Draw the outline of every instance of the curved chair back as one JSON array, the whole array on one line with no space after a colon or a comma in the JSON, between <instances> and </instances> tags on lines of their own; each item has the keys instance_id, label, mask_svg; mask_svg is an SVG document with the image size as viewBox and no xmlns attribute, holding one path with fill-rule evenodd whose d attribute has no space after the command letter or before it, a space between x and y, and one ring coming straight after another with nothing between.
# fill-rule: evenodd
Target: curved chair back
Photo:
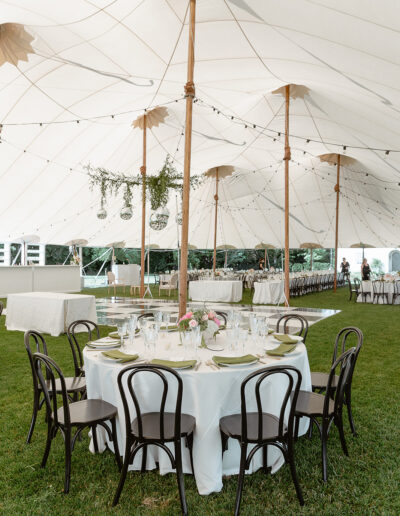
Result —
<instances>
[{"instance_id":1,"label":"curved chair back","mask_svg":"<svg viewBox=\"0 0 400 516\"><path fill-rule=\"evenodd\" d=\"M336 337L335 342L334 351L332 361L332 366L337 359L338 353L343 354L346 350L346 344L348 339L353 336L356 337L357 341L355 348L355 361L357 358L363 343L363 333L359 328L350 326L351 327L346 327L340 330Z\"/></svg>"},{"instance_id":2,"label":"curved chair back","mask_svg":"<svg viewBox=\"0 0 400 516\"><path fill-rule=\"evenodd\" d=\"M37 352L47 355L47 346L44 338L41 333L33 330L27 330L24 335L24 342L25 346L28 356L31 368L33 382L33 386L35 394L38 394L38 384L39 384L34 367L33 354Z\"/></svg>"},{"instance_id":3,"label":"curved chair back","mask_svg":"<svg viewBox=\"0 0 400 516\"><path fill-rule=\"evenodd\" d=\"M51 415L55 425L58 426L58 397L50 394L57 392L56 385L56 378L59 379L61 389L57 388L60 395L61 393L64 418L63 424L66 428L70 427L70 415L68 397L65 380L61 370L54 360L42 353L37 352L33 354L33 364L36 377L41 386L44 396L48 418Z\"/></svg>"},{"instance_id":4,"label":"curved chair back","mask_svg":"<svg viewBox=\"0 0 400 516\"><path fill-rule=\"evenodd\" d=\"M0 302L0 316L1 316L4 309L4 304L1 300Z\"/></svg>"},{"instance_id":5,"label":"curved chair back","mask_svg":"<svg viewBox=\"0 0 400 516\"><path fill-rule=\"evenodd\" d=\"M328 417L329 411L329 405L331 400L334 399L334 403L335 413L341 410L345 400L345 393L350 379L356 348L352 347L340 355L331 366L331 368L328 379L324 402L324 417ZM335 378L337 369L340 369L339 379L336 386Z\"/></svg>"},{"instance_id":6,"label":"curved chair back","mask_svg":"<svg viewBox=\"0 0 400 516\"><path fill-rule=\"evenodd\" d=\"M299 336L303 337L303 342L305 345L308 332L308 326L309 328L308 322L303 316L295 314L287 314L283 315L278 319L276 327L276 333L280 332L280 328L281 322L283 326L282 329L285 334L289 332L289 328L288 325L289 321L298 321L300 324L300 330L296 330Z\"/></svg>"},{"instance_id":7,"label":"curved chair back","mask_svg":"<svg viewBox=\"0 0 400 516\"><path fill-rule=\"evenodd\" d=\"M215 311L215 312L219 319L222 319L224 325L226 326L227 322L227 313L222 311Z\"/></svg>"},{"instance_id":8,"label":"curved chair back","mask_svg":"<svg viewBox=\"0 0 400 516\"><path fill-rule=\"evenodd\" d=\"M100 338L100 332L97 324L89 320L77 320L70 324L67 330L67 336L71 349L73 357L75 372L75 376L84 376L84 371L83 367L84 363L81 348L79 342L78 333L88 335L85 339L85 344L90 341ZM83 333L82 331L82 327L86 329Z\"/></svg>"},{"instance_id":9,"label":"curved chair back","mask_svg":"<svg viewBox=\"0 0 400 516\"><path fill-rule=\"evenodd\" d=\"M140 321L142 319L152 318L153 316L153 312L147 312L145 313L144 313L138 316L138 321Z\"/></svg>"},{"instance_id":10,"label":"curved chair back","mask_svg":"<svg viewBox=\"0 0 400 516\"><path fill-rule=\"evenodd\" d=\"M246 395L246 387L251 380L255 381L254 393L257 405L258 418L257 441L259 443L263 442L263 411L262 395L259 391L264 381L268 380L277 375L283 376L287 378L287 386L285 392L284 390L279 416L279 438L284 440L286 433L293 437L294 414L302 378L301 372L294 366L278 366L265 368L256 371L247 376L243 381L241 385L241 406L242 438L244 442L248 442L248 425ZM285 414L292 394L291 404L287 422L285 425Z\"/></svg>"},{"instance_id":11,"label":"curved chair back","mask_svg":"<svg viewBox=\"0 0 400 516\"><path fill-rule=\"evenodd\" d=\"M141 407L141 396L136 393L134 381L135 380L146 375L149 380L151 376L161 379L161 388L159 396L159 423L160 441L164 441L165 435L165 408L168 392L168 381L165 372L169 373L169 377L175 379L177 383L177 390L175 406L174 440L179 441L181 433L181 411L183 387L183 383L181 378L177 372L168 367L160 365L132 365L123 369L118 375L118 385L124 409L126 430L126 435L131 434L131 424L133 417L130 411L128 400L129 397L135 408L138 426L139 442L144 442L146 439L143 433L143 412ZM154 395L152 395L152 401L154 401ZM142 401L146 401L144 396Z\"/></svg>"}]
</instances>

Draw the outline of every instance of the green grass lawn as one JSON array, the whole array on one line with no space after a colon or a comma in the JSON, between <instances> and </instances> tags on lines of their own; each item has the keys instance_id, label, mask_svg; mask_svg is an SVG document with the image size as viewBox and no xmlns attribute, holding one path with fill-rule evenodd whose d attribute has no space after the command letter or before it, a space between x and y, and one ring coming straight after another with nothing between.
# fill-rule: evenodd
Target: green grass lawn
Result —
<instances>
[{"instance_id":1,"label":"green grass lawn","mask_svg":"<svg viewBox=\"0 0 400 516\"><path fill-rule=\"evenodd\" d=\"M315 431L311 441L301 437L296 444L296 462L306 504L302 509L298 504L288 467L284 466L275 475L267 477L260 472L246 477L242 506L242 515L255 515L271 513L287 515L299 514L334 515L400 514L400 428L399 419L400 397L400 347L397 341L400 330L400 306L378 306L348 303L348 289L340 289L336 295L330 292L309 295L292 301L297 306L340 309L341 313L313 325L310 329L307 345L312 370L328 370L336 333L345 325L356 325L363 330L365 338L355 373L353 387L354 415L359 437L351 437L347 422L345 427L350 457L342 455L337 431L333 428L328 445L329 481L325 486L321 480L320 441ZM111 502L119 477L113 456L107 452L101 455L92 455L88 450L88 437L77 443L73 456L71 489L68 495L63 494L64 459L62 438L58 436L54 442L46 468L39 468L45 442L46 428L41 413L30 445L24 444L31 416L32 398L31 374L21 332L6 332L3 315L0 319L0 343L1 349L0 376L0 513L7 515L23 514L30 515L114 514L145 515L152 514L179 515L179 501L175 475L160 476L157 472L129 474L119 505L112 510ZM236 477L225 478L222 492L206 496L198 495L193 477L185 475L189 513L196 515L231 515L236 487ZM47 338L49 353L68 374L72 374L72 360L66 336ZM89 291L100 297L106 295L106 288ZM246 291L245 300L251 298Z\"/></svg>"}]
</instances>

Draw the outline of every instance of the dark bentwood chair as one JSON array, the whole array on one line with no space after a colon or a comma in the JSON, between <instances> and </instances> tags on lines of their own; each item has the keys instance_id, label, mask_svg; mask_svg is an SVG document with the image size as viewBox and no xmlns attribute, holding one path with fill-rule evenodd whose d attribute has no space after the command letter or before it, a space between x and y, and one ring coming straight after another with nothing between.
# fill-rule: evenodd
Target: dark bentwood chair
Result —
<instances>
[{"instance_id":1,"label":"dark bentwood chair","mask_svg":"<svg viewBox=\"0 0 400 516\"><path fill-rule=\"evenodd\" d=\"M73 357L75 372L75 376L85 376L83 356L79 341L84 340L78 337L84 335L85 345L88 341L99 339L100 335L99 329L97 324L89 320L77 320L70 324L67 330L67 336L71 349ZM80 331L84 328L84 332Z\"/></svg>"},{"instance_id":2,"label":"dark bentwood chair","mask_svg":"<svg viewBox=\"0 0 400 516\"><path fill-rule=\"evenodd\" d=\"M1 316L4 309L4 305L3 302L0 301L0 316Z\"/></svg>"},{"instance_id":3,"label":"dark bentwood chair","mask_svg":"<svg viewBox=\"0 0 400 516\"><path fill-rule=\"evenodd\" d=\"M241 384L241 413L222 417L219 424L221 435L223 452L227 449L228 439L233 438L240 442L241 456L234 513L235 516L239 514L245 471L249 469L251 461L257 451L263 449L263 468L265 473L269 472L267 465L267 446L275 446L282 452L285 462L289 464L292 477L300 504L304 506L304 502L296 471L294 459L294 411L301 383L302 377L299 370L290 366L275 366L255 371L246 377ZM275 374L287 377L287 385L286 390L283 394L279 417L263 410L262 394L260 392L261 385L266 380L270 380ZM249 388L254 388L254 393L250 395L255 398L257 405L257 412L247 412L246 398L246 387L251 380L255 385ZM288 415L287 423L285 423L285 414L291 396L292 400ZM255 445L248 455L247 451L248 445Z\"/></svg>"},{"instance_id":4,"label":"dark bentwood chair","mask_svg":"<svg viewBox=\"0 0 400 516\"><path fill-rule=\"evenodd\" d=\"M386 285L385 281L379 280L373 280L372 283L373 293L373 297L372 302L374 303L376 298L378 304L380 299L382 299L383 305L386 300L386 304L389 304L388 297L388 292L384 290Z\"/></svg>"},{"instance_id":5,"label":"dark bentwood chair","mask_svg":"<svg viewBox=\"0 0 400 516\"><path fill-rule=\"evenodd\" d=\"M24 336L24 343L27 351L32 373L33 385L33 410L30 427L26 441L29 445L34 429L38 412L42 407L45 401L42 387L38 380L34 367L33 360L33 353L36 351L48 356L47 347L44 337L40 333L33 330L28 330ZM64 378L65 384L69 399L76 401L79 396L84 397L86 394L86 382L84 378L77 376ZM62 392L61 382L58 378L55 383L55 390L52 390L52 386L48 377L47 380L47 387L51 397L55 391L57 394ZM34 351L31 350L33 346Z\"/></svg>"},{"instance_id":6,"label":"dark bentwood chair","mask_svg":"<svg viewBox=\"0 0 400 516\"><path fill-rule=\"evenodd\" d=\"M323 480L327 482L327 444L329 433L332 423L334 423L338 429L342 448L345 455L348 456L348 451L344 435L342 413L346 387L352 368L352 363L356 348L353 347L341 355L333 364L328 379L325 395L320 394L313 392L299 391L297 402L295 407L296 425L295 433L297 438L300 417L306 417L310 418L310 424L315 423L319 431L321 440L322 462L322 468ZM340 373L336 388L333 388L337 369L340 369ZM321 423L318 422L317 418L321 418Z\"/></svg>"},{"instance_id":7,"label":"dark bentwood chair","mask_svg":"<svg viewBox=\"0 0 400 516\"><path fill-rule=\"evenodd\" d=\"M308 326L309 328L308 322L303 316L295 314L287 314L282 316L277 320L276 331L277 333L281 331L280 325L283 324L282 332L286 334L291 331L302 337L303 337L303 342L305 345L308 332ZM294 328L292 327L290 330L290 324L287 324L291 321L298 321L300 324L300 329Z\"/></svg>"},{"instance_id":8,"label":"dark bentwood chair","mask_svg":"<svg viewBox=\"0 0 400 516\"><path fill-rule=\"evenodd\" d=\"M46 446L41 465L44 469L48 458L52 441L60 430L64 440L65 450L65 470L64 493L69 493L71 472L71 455L76 441L84 428L91 428L95 451L98 452L98 447L96 430L98 425L105 429L108 435L109 439L113 441L115 455L119 470L122 466L121 459L119 452L116 430L116 421L117 409L111 404L98 399L83 400L69 403L68 394L65 379L58 365L49 357L41 353L34 353L33 358L34 369L43 392L46 405L48 426ZM62 403L60 407L56 396L50 394L56 391L56 380L60 381ZM76 432L72 437L72 428L76 428ZM111 423L111 431L106 422ZM47 388L50 383L51 389Z\"/></svg>"},{"instance_id":9,"label":"dark bentwood chair","mask_svg":"<svg viewBox=\"0 0 400 516\"><path fill-rule=\"evenodd\" d=\"M337 358L338 354L343 354L346 350L346 340L354 336L357 340L355 348L356 349L352 363L351 370L345 390L345 403L347 407L349 421L352 433L355 437L357 435L352 414L351 395L353 375L359 352L360 352L363 342L363 333L359 328L353 327L344 327L337 335L335 341L334 351L332 359L332 364L334 364ZM315 372L311 372L312 390L321 394L326 391L329 378L329 373ZM331 386L332 390L336 389L338 384L339 376L335 375Z\"/></svg>"},{"instance_id":10,"label":"dark bentwood chair","mask_svg":"<svg viewBox=\"0 0 400 516\"><path fill-rule=\"evenodd\" d=\"M399 297L400 297L400 280L396 280L395 282L394 280L393 287L392 304L395 304L395 300Z\"/></svg>"},{"instance_id":11,"label":"dark bentwood chair","mask_svg":"<svg viewBox=\"0 0 400 516\"><path fill-rule=\"evenodd\" d=\"M227 313L222 311L215 311L216 314L220 320L222 320L223 323L226 327L227 323Z\"/></svg>"},{"instance_id":12,"label":"dark bentwood chair","mask_svg":"<svg viewBox=\"0 0 400 516\"><path fill-rule=\"evenodd\" d=\"M144 313L138 316L138 321L140 321L142 319L153 318L153 312L148 312Z\"/></svg>"},{"instance_id":13,"label":"dark bentwood chair","mask_svg":"<svg viewBox=\"0 0 400 516\"><path fill-rule=\"evenodd\" d=\"M189 450L193 472L193 461L192 457L193 435L196 424L195 418L187 414L182 414L181 410L183 389L183 383L179 374L169 367L146 365L132 365L123 369L118 376L118 385L124 409L126 432L125 455L119 483L113 502L113 506L117 505L127 476L128 466L132 464L138 451L142 449L142 472L146 471L147 449L148 445L155 445L165 451L171 462L172 468L176 469L177 478L182 514L187 515L187 507L182 466L181 444L184 437ZM160 392L160 408L158 412L143 413L140 407L140 402L135 391L134 379L146 374L149 376L158 377L162 388ZM168 379L177 382L177 390L175 408L175 412L166 412L165 407L168 391ZM136 412L136 418L132 417L129 406L128 397ZM170 450L165 443L174 443L174 455Z\"/></svg>"}]
</instances>

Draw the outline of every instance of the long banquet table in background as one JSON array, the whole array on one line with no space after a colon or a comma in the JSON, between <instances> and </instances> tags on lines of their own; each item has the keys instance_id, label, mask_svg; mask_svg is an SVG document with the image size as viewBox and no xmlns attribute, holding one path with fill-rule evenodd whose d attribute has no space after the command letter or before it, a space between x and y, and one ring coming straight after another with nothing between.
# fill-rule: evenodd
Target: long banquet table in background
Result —
<instances>
[{"instance_id":1,"label":"long banquet table in background","mask_svg":"<svg viewBox=\"0 0 400 516\"><path fill-rule=\"evenodd\" d=\"M377 302L377 299L374 300L373 292L373 282L370 280L366 281L362 281L361 290L357 298L357 302L373 303L378 304L385 304L381 297ZM392 304L392 300L395 289L395 282L391 281L382 281L383 285L383 292L388 295L388 304ZM394 304L400 304L400 297L396 297ZM364 292L363 296L361 292Z\"/></svg>"},{"instance_id":2,"label":"long banquet table in background","mask_svg":"<svg viewBox=\"0 0 400 516\"><path fill-rule=\"evenodd\" d=\"M218 280L201 280L197 281L189 281L189 298L195 301L230 302L239 302L242 298L243 286L242 281Z\"/></svg>"},{"instance_id":3,"label":"long banquet table in background","mask_svg":"<svg viewBox=\"0 0 400 516\"><path fill-rule=\"evenodd\" d=\"M285 301L284 288L284 280L268 280L260 282L254 282L254 289L253 304L280 304Z\"/></svg>"},{"instance_id":4,"label":"long banquet table in background","mask_svg":"<svg viewBox=\"0 0 400 516\"><path fill-rule=\"evenodd\" d=\"M26 292L28 293L9 294L7 298L7 305L6 326L8 330L17 330L21 331L34 330L52 335L57 336L66 331L70 323L79 319L88 319L97 323L96 304L95 296L88 295L47 292Z\"/></svg>"},{"instance_id":5,"label":"long banquet table in background","mask_svg":"<svg viewBox=\"0 0 400 516\"><path fill-rule=\"evenodd\" d=\"M290 365L299 369L302 375L301 389L311 391L311 377L306 347L300 343L292 356L286 356L279 360L266 357L262 359L267 363L234 368L223 368L216 371L204 364L215 354L224 355L224 352L213 352L206 349L199 349L199 359L203 362L198 371L190 370L179 371L183 381L183 391L182 412L194 416L196 420L193 448L194 472L198 491L202 496L222 490L223 475L239 474L240 450L237 441L229 440L229 446L222 459L221 441L219 427L219 418L234 413L240 413L240 386L243 379L258 368L279 365ZM119 452L124 455L125 432L124 411L117 383L117 377L122 368L128 365L116 363L103 357L100 352L89 351L85 347L84 356L88 398L102 399L116 406L118 410L117 425ZM159 411L159 379L142 379L135 384L135 392L143 404L143 412ZM263 393L263 402L270 412L278 416L280 399L279 392L283 392L282 379L268 385ZM159 463L160 474L165 474L173 471L167 455L157 447L153 446L148 449L147 460L147 469L155 469ZM159 338L157 346L157 358L172 358L173 348L179 341L178 334L169 333ZM271 446L268 451L268 463L272 468L272 472L276 472L283 463L282 454ZM165 411L174 409L173 398L176 394L176 384L170 381ZM184 473L191 473L189 451L182 443L183 469ZM262 454L260 450L251 461L251 472L262 467ZM134 350L141 355L144 350L142 338L138 336L134 343ZM105 450L105 436L102 430L98 430L99 450ZM130 469L140 470L142 455L139 451ZM301 421L299 434L304 434L309 426L307 421ZM257 410L255 405L249 403L248 411ZM221 333L217 340L226 339ZM112 443L108 442L108 446L113 449ZM246 353L253 351L246 348ZM133 352L133 348L127 352Z\"/></svg>"}]
</instances>

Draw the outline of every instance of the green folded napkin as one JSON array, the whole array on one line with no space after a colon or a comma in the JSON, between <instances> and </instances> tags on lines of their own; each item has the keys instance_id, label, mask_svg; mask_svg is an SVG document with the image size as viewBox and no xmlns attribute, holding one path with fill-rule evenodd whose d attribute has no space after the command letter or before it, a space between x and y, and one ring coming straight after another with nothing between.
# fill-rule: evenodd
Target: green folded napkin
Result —
<instances>
[{"instance_id":1,"label":"green folded napkin","mask_svg":"<svg viewBox=\"0 0 400 516\"><path fill-rule=\"evenodd\" d=\"M259 360L256 356L249 354L248 355L236 357L212 356L212 360L218 365L231 364L244 364L253 362Z\"/></svg>"},{"instance_id":2,"label":"green folded napkin","mask_svg":"<svg viewBox=\"0 0 400 516\"><path fill-rule=\"evenodd\" d=\"M109 337L114 338L120 339L120 337L117 332L113 331L115 332L110 332L108 335ZM140 331L140 329L138 328L135 329L135 334L138 334ZM124 338L128 337L127 336L126 334Z\"/></svg>"},{"instance_id":3,"label":"green folded napkin","mask_svg":"<svg viewBox=\"0 0 400 516\"><path fill-rule=\"evenodd\" d=\"M108 351L103 351L102 354L107 357L110 358L117 360L122 363L133 361L137 360L139 356L138 354L134 354L132 355L124 353L118 350L110 350Z\"/></svg>"},{"instance_id":4,"label":"green folded napkin","mask_svg":"<svg viewBox=\"0 0 400 516\"><path fill-rule=\"evenodd\" d=\"M267 349L266 354L272 356L284 356L289 353L293 351L296 347L296 345L285 344L283 343L276 348L272 350L268 350Z\"/></svg>"},{"instance_id":5,"label":"green folded napkin","mask_svg":"<svg viewBox=\"0 0 400 516\"><path fill-rule=\"evenodd\" d=\"M291 338L289 335L283 334L275 334L274 332L273 336L275 339L283 343L288 344L293 344L298 342L298 340L296 339Z\"/></svg>"},{"instance_id":6,"label":"green folded napkin","mask_svg":"<svg viewBox=\"0 0 400 516\"><path fill-rule=\"evenodd\" d=\"M273 332L274 334L274 330L270 329L268 329L268 335L272 334Z\"/></svg>"},{"instance_id":7,"label":"green folded napkin","mask_svg":"<svg viewBox=\"0 0 400 516\"><path fill-rule=\"evenodd\" d=\"M155 365L161 365L169 367L173 369L178 368L192 368L196 365L197 361L195 360L174 361L159 359L155 359L151 360L150 364Z\"/></svg>"},{"instance_id":8,"label":"green folded napkin","mask_svg":"<svg viewBox=\"0 0 400 516\"><path fill-rule=\"evenodd\" d=\"M167 325L161 325L160 329L165 331L166 330L170 332L174 332L178 331L178 327L175 325L171 325L165 326Z\"/></svg>"}]
</instances>

